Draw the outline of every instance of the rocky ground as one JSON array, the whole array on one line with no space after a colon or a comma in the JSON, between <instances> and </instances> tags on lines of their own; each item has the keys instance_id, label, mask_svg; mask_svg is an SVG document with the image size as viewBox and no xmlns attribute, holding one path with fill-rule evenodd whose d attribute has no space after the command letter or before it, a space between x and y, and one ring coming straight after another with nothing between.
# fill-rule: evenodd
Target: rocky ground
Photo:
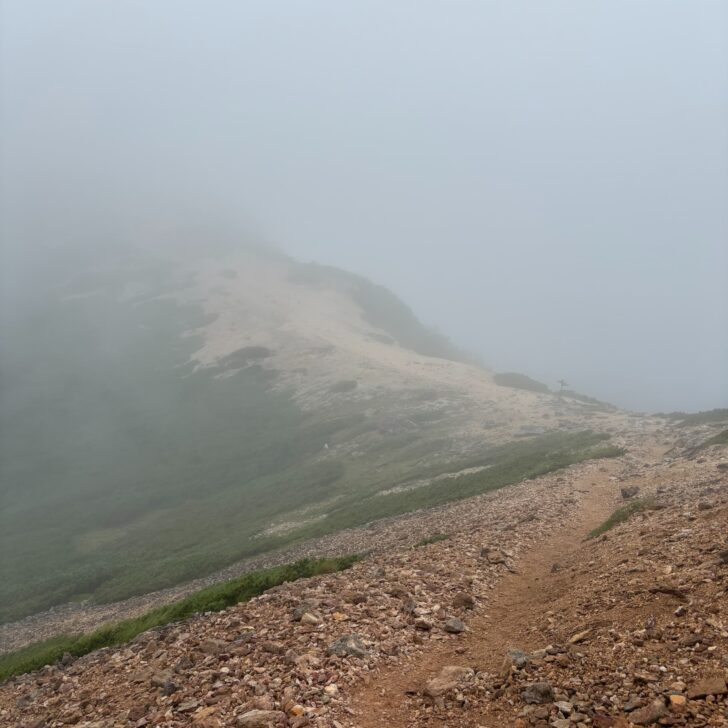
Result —
<instances>
[{"instance_id":1,"label":"rocky ground","mask_svg":"<svg viewBox=\"0 0 728 728\"><path fill-rule=\"evenodd\" d=\"M46 727L72 725L100 728L267 726L339 728L397 726L532 726L728 725L728 452L717 447L691 460L678 454L671 430L624 436L630 452L620 459L591 462L491 494L371 527L384 547L345 572L283 585L246 604L141 635L129 646L99 652L13 680L0 687L0 725ZM584 536L620 505L631 487L640 488L637 497L650 496L650 508L598 538L584 542ZM414 526L418 535L450 534L448 539L413 548Z\"/></svg>"},{"instance_id":2,"label":"rocky ground","mask_svg":"<svg viewBox=\"0 0 728 728\"><path fill-rule=\"evenodd\" d=\"M608 726L655 725L728 726L728 482L725 453L717 451L699 461L676 459L639 467L608 491L620 500L622 489L641 488L639 495L654 498L654 507L593 541L582 541L594 521L583 509L571 523L519 560L519 574L508 576L470 619L468 633L412 665L381 668L353 702L359 728L378 726Z\"/></svg>"}]
</instances>

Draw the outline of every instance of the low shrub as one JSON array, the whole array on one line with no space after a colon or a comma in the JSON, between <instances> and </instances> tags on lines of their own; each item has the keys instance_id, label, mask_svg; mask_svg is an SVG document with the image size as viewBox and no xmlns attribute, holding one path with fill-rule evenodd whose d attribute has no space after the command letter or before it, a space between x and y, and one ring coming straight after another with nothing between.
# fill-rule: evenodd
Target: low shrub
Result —
<instances>
[{"instance_id":1,"label":"low shrub","mask_svg":"<svg viewBox=\"0 0 728 728\"><path fill-rule=\"evenodd\" d=\"M654 507L654 499L650 497L634 500L617 509L601 524L587 535L587 540L595 538L605 533L618 525L627 521L634 515Z\"/></svg>"},{"instance_id":2,"label":"low shrub","mask_svg":"<svg viewBox=\"0 0 728 728\"><path fill-rule=\"evenodd\" d=\"M417 548L447 540L450 538L450 534L442 533L438 533L426 538L416 543L414 547Z\"/></svg>"},{"instance_id":3,"label":"low shrub","mask_svg":"<svg viewBox=\"0 0 728 728\"><path fill-rule=\"evenodd\" d=\"M551 393L547 385L531 378L523 374L512 372L498 373L493 375L493 379L497 385L546 394Z\"/></svg>"}]
</instances>

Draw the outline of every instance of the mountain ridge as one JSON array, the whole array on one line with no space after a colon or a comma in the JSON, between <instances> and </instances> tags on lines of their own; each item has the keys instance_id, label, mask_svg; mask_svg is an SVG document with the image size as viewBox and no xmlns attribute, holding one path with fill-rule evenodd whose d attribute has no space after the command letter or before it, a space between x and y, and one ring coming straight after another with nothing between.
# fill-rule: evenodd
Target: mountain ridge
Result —
<instances>
[{"instance_id":1,"label":"mountain ridge","mask_svg":"<svg viewBox=\"0 0 728 728\"><path fill-rule=\"evenodd\" d=\"M461 725L465 727L594 725L615 728L645 725L721 725L728 709L725 610L720 598L728 578L726 464L725 446L711 445L698 463L684 449L708 425L682 427L662 418L647 418L619 436L629 451L616 459L587 462L504 489L377 525L381 546L347 571L285 583L247 602L145 632L129 644L63 661L0 685L0 714L6 721L44 721L48 725L112 726L121 721L136 725L255 726L270 728ZM653 504L594 540L583 540L610 511L636 497L653 499ZM422 532L439 536L414 541Z\"/></svg>"},{"instance_id":2,"label":"mountain ridge","mask_svg":"<svg viewBox=\"0 0 728 728\"><path fill-rule=\"evenodd\" d=\"M434 467L457 472L475 459L481 463L511 442L515 459L518 440L562 434L538 446L548 460L556 450L577 448L579 431L612 429L628 415L598 411L568 398L500 388L487 370L465 361L438 335L432 335L395 296L357 276L330 268L298 264L283 254L254 248L213 257L127 257L125 264L80 266L70 279L59 279L33 314L32 326L17 326L3 352L4 391L1 489L6 505L0 516L8 577L0 585L0 619L7 621L71 601L112 602L187 581L257 554L407 509L408 501L391 489L424 478ZM396 342L392 334L444 351L450 359L419 353ZM442 481L415 494L437 499L449 496Z\"/></svg>"}]
</instances>

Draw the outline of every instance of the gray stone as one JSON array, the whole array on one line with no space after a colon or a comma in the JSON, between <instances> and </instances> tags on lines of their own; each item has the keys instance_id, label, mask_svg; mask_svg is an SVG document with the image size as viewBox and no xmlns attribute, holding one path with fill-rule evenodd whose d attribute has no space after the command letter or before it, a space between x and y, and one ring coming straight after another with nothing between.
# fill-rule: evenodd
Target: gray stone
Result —
<instances>
[{"instance_id":1,"label":"gray stone","mask_svg":"<svg viewBox=\"0 0 728 728\"><path fill-rule=\"evenodd\" d=\"M458 618L452 617L445 622L444 629L447 633L458 634L464 632L466 628L464 622Z\"/></svg>"},{"instance_id":2,"label":"gray stone","mask_svg":"<svg viewBox=\"0 0 728 728\"><path fill-rule=\"evenodd\" d=\"M154 687L163 687L173 679L173 674L171 670L164 670L159 672L154 673L151 677L151 685Z\"/></svg>"},{"instance_id":3,"label":"gray stone","mask_svg":"<svg viewBox=\"0 0 728 728\"><path fill-rule=\"evenodd\" d=\"M304 614L314 612L316 606L313 602L309 601L304 601L293 610L292 617L293 621L301 621Z\"/></svg>"},{"instance_id":4,"label":"gray stone","mask_svg":"<svg viewBox=\"0 0 728 728\"><path fill-rule=\"evenodd\" d=\"M517 648L512 648L506 654L506 658L510 663L512 665L518 669L522 668L529 662L530 658L529 654Z\"/></svg>"},{"instance_id":5,"label":"gray stone","mask_svg":"<svg viewBox=\"0 0 728 728\"><path fill-rule=\"evenodd\" d=\"M454 596L453 601L453 606L456 608L473 609L475 606L475 600L472 595L471 595L466 592L459 592Z\"/></svg>"},{"instance_id":6,"label":"gray stone","mask_svg":"<svg viewBox=\"0 0 728 728\"><path fill-rule=\"evenodd\" d=\"M547 682L537 682L527 685L521 693L523 701L530 704L543 704L553 702L554 698L554 692L552 686Z\"/></svg>"},{"instance_id":7,"label":"gray stone","mask_svg":"<svg viewBox=\"0 0 728 728\"><path fill-rule=\"evenodd\" d=\"M330 644L327 650L327 654L343 657L347 656L362 657L368 656L369 652L364 645L359 635L355 634L349 634L341 637Z\"/></svg>"}]
</instances>

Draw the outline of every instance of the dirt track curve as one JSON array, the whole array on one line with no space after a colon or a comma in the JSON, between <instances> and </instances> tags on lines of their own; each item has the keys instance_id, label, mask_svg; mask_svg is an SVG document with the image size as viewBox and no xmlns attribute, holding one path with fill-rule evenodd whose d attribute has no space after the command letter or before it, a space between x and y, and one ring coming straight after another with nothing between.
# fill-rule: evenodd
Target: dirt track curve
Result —
<instances>
[{"instance_id":1,"label":"dirt track curve","mask_svg":"<svg viewBox=\"0 0 728 728\"><path fill-rule=\"evenodd\" d=\"M463 715L455 722L440 718L418 709L411 697L421 694L423 685L446 665L468 665L479 671L498 673L507 650L516 648L528 651L543 647L545 639L536 625L548 618L556 600L577 587L575 574L564 568L584 546L584 537L612 512L619 487L613 476L618 469L616 463L608 464L577 489L583 495L578 512L548 539L519 559L517 572L504 577L492 594L485 612L474 617L464 640L436 644L434 648L416 657L411 664L392 666L379 671L353 699L352 706L358 728L394 728L476 726L500 728L511 723L512 711L507 718L495 703L487 714ZM658 447L651 447L648 453L659 458L662 453Z\"/></svg>"}]
</instances>

